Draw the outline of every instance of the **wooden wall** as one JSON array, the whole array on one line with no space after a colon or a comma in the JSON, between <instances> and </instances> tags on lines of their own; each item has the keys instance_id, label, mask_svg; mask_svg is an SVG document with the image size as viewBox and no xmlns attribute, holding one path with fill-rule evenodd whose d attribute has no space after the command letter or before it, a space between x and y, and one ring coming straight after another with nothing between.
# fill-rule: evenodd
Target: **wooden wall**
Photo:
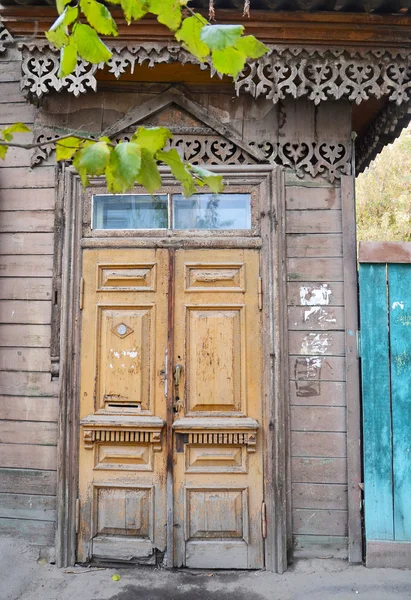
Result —
<instances>
[{"instance_id":1,"label":"wooden wall","mask_svg":"<svg viewBox=\"0 0 411 600\"><path fill-rule=\"evenodd\" d=\"M29 169L30 151L10 148L6 161L0 162L0 369L0 533L21 537L37 545L53 546L55 513L57 418L58 406L58 383L50 380L50 349L51 281L53 261L54 186L55 171L53 166L43 166L33 170ZM33 124L35 108L26 103L20 91L20 66L19 55L10 50L0 61L0 128L17 121ZM19 134L19 141L31 141L31 134Z\"/></svg>"},{"instance_id":2,"label":"wooden wall","mask_svg":"<svg viewBox=\"0 0 411 600\"><path fill-rule=\"evenodd\" d=\"M326 179L300 179L289 171L286 178L286 208L291 438L292 525L296 556L347 556L347 453L345 396L343 258L341 197L339 181L331 185ZM2 272L0 312L0 362L1 374L0 403L0 531L24 537L34 543L53 544L56 478L56 453L57 383L50 377L50 350L51 282L53 255L54 166L47 164L29 170L29 152L13 150L5 163L0 163L0 198L1 222L0 245ZM240 101L214 93L194 95L194 99L208 107L213 116L232 125L243 138L266 139L315 139L319 132L348 143L351 127L349 103L325 103L317 107L307 101L287 102L279 108L266 101L253 101L247 95ZM59 94L45 100L45 111L36 117L39 122L69 122L73 126L83 122L110 125L137 102L137 94L102 93L87 95L75 101ZM1 96L0 126L18 120L32 123L35 109L25 103L19 91L19 62L0 63ZM149 98L150 94L142 94L141 102Z\"/></svg>"}]
</instances>

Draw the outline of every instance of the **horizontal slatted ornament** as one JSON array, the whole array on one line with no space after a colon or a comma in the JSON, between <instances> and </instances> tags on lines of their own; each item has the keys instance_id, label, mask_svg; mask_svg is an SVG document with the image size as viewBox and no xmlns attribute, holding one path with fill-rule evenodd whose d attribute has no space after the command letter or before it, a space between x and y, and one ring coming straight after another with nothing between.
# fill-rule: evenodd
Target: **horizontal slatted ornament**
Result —
<instances>
[{"instance_id":1,"label":"horizontal slatted ornament","mask_svg":"<svg viewBox=\"0 0 411 600\"><path fill-rule=\"evenodd\" d=\"M340 190L335 187L317 187L287 186L286 189L286 210L306 210L311 209L315 210L328 209L341 209L341 197Z\"/></svg>"},{"instance_id":2,"label":"horizontal slatted ornament","mask_svg":"<svg viewBox=\"0 0 411 600\"><path fill-rule=\"evenodd\" d=\"M346 411L344 407L310 406L291 406L291 429L294 431L323 431L346 432Z\"/></svg>"},{"instance_id":3,"label":"horizontal slatted ornament","mask_svg":"<svg viewBox=\"0 0 411 600\"><path fill-rule=\"evenodd\" d=\"M292 487L293 508L324 509L334 509L347 510L347 485L343 484L322 484L294 483Z\"/></svg>"},{"instance_id":4,"label":"horizontal slatted ornament","mask_svg":"<svg viewBox=\"0 0 411 600\"><path fill-rule=\"evenodd\" d=\"M347 466L345 458L316 458L292 457L291 464L292 482L301 483L324 483L347 484Z\"/></svg>"},{"instance_id":5,"label":"horizontal slatted ornament","mask_svg":"<svg viewBox=\"0 0 411 600\"><path fill-rule=\"evenodd\" d=\"M21 211L17 213L14 211L4 211L1 213L0 226L0 232L53 232L54 224L54 211L32 211Z\"/></svg>"},{"instance_id":6,"label":"horizontal slatted ornament","mask_svg":"<svg viewBox=\"0 0 411 600\"><path fill-rule=\"evenodd\" d=\"M18 421L0 421L0 444L6 443L11 444L45 445L48 446L57 444L57 424L48 422Z\"/></svg>"},{"instance_id":7,"label":"horizontal slatted ornament","mask_svg":"<svg viewBox=\"0 0 411 600\"><path fill-rule=\"evenodd\" d=\"M0 518L0 534L22 539L26 542L38 546L54 546L55 530L55 525L53 521L43 521L24 519L20 519Z\"/></svg>"},{"instance_id":8,"label":"horizontal slatted ornament","mask_svg":"<svg viewBox=\"0 0 411 600\"><path fill-rule=\"evenodd\" d=\"M310 281L323 283L327 283L335 281L343 281L343 263L342 259L336 258L289 258L287 261L287 277L288 281Z\"/></svg>"},{"instance_id":9,"label":"horizontal slatted ornament","mask_svg":"<svg viewBox=\"0 0 411 600\"><path fill-rule=\"evenodd\" d=\"M317 431L313 432L303 431L292 431L291 436L291 454L295 457L317 457L340 458L345 457L347 453L346 442L346 433L324 432Z\"/></svg>"},{"instance_id":10,"label":"horizontal slatted ornament","mask_svg":"<svg viewBox=\"0 0 411 600\"><path fill-rule=\"evenodd\" d=\"M287 294L288 304L292 306L340 306L344 306L344 291L342 282L335 282L319 283L307 281L305 282L289 282L287 285Z\"/></svg>"},{"instance_id":11,"label":"horizontal slatted ornament","mask_svg":"<svg viewBox=\"0 0 411 600\"><path fill-rule=\"evenodd\" d=\"M292 516L293 530L293 534L316 535L325 535L346 536L348 532L348 512L341 510L324 510L302 509L295 509Z\"/></svg>"},{"instance_id":12,"label":"horizontal slatted ornament","mask_svg":"<svg viewBox=\"0 0 411 600\"><path fill-rule=\"evenodd\" d=\"M322 306L306 306L304 307L288 307L288 326L289 330L344 330L344 307Z\"/></svg>"},{"instance_id":13,"label":"horizontal slatted ornament","mask_svg":"<svg viewBox=\"0 0 411 600\"><path fill-rule=\"evenodd\" d=\"M49 324L51 321L51 303L46 301L33 301L11 300L0 300L0 323L31 324Z\"/></svg>"},{"instance_id":14,"label":"horizontal slatted ornament","mask_svg":"<svg viewBox=\"0 0 411 600\"><path fill-rule=\"evenodd\" d=\"M54 238L53 233L0 233L0 254L41 254L53 254L53 242ZM1 219L3 214L7 214L10 221L15 220L19 221L19 215L14 212L9 212L0 214ZM40 214L48 215L47 211Z\"/></svg>"},{"instance_id":15,"label":"horizontal slatted ornament","mask_svg":"<svg viewBox=\"0 0 411 600\"><path fill-rule=\"evenodd\" d=\"M42 470L22 468L0 468L0 488L2 492L19 493L46 495L52 495L56 494L57 476L54 466L54 470Z\"/></svg>"},{"instance_id":16,"label":"horizontal slatted ornament","mask_svg":"<svg viewBox=\"0 0 411 600\"><path fill-rule=\"evenodd\" d=\"M37 347L50 348L51 330L50 325L0 325L0 346L9 347L19 346L20 347Z\"/></svg>"},{"instance_id":17,"label":"horizontal slatted ornament","mask_svg":"<svg viewBox=\"0 0 411 600\"><path fill-rule=\"evenodd\" d=\"M33 396L53 396L58 394L59 384L58 380L52 381L50 373L32 372L2 372L0 380L0 395Z\"/></svg>"},{"instance_id":18,"label":"horizontal slatted ornament","mask_svg":"<svg viewBox=\"0 0 411 600\"><path fill-rule=\"evenodd\" d=\"M0 518L27 519L32 519L42 521L55 521L56 517L56 500L55 496L34 495L30 494L0 493Z\"/></svg>"},{"instance_id":19,"label":"horizontal slatted ornament","mask_svg":"<svg viewBox=\"0 0 411 600\"><path fill-rule=\"evenodd\" d=\"M0 445L1 467L11 468L34 469L51 470L55 470L57 465L57 457L56 446L8 444L5 443Z\"/></svg>"},{"instance_id":20,"label":"horizontal slatted ornament","mask_svg":"<svg viewBox=\"0 0 411 600\"><path fill-rule=\"evenodd\" d=\"M0 371L38 371L49 372L51 363L50 358L50 351L45 348L20 348L0 347Z\"/></svg>"},{"instance_id":21,"label":"horizontal slatted ornament","mask_svg":"<svg viewBox=\"0 0 411 600\"><path fill-rule=\"evenodd\" d=\"M306 405L310 406L315 405L324 405L345 406L346 402L345 393L345 382L321 381L318 386L313 386L311 381L290 381L290 405ZM308 395L304 393L304 390L311 390L311 394Z\"/></svg>"},{"instance_id":22,"label":"horizontal slatted ornament","mask_svg":"<svg viewBox=\"0 0 411 600\"><path fill-rule=\"evenodd\" d=\"M0 299L5 300L50 300L52 296L52 278L13 278L2 278L0 281Z\"/></svg>"},{"instance_id":23,"label":"horizontal slatted ornament","mask_svg":"<svg viewBox=\"0 0 411 600\"><path fill-rule=\"evenodd\" d=\"M340 210L315 210L303 211L294 210L290 211L286 211L286 234L305 233L310 234L321 233L325 234L334 233L341 233L342 229L342 215Z\"/></svg>"},{"instance_id":24,"label":"horizontal slatted ornament","mask_svg":"<svg viewBox=\"0 0 411 600\"><path fill-rule=\"evenodd\" d=\"M5 255L0 257L0 276L17 277L51 277L53 273L53 255Z\"/></svg>"},{"instance_id":25,"label":"horizontal slatted ornament","mask_svg":"<svg viewBox=\"0 0 411 600\"><path fill-rule=\"evenodd\" d=\"M48 421L50 422L57 421L58 415L58 399L55 397L38 397L0 396L0 413L5 420L32 421Z\"/></svg>"},{"instance_id":26,"label":"horizontal slatted ornament","mask_svg":"<svg viewBox=\"0 0 411 600\"><path fill-rule=\"evenodd\" d=\"M345 336L344 332L334 331L317 331L313 332L301 331L289 331L289 353L292 355L315 355L327 356L334 355L343 356L345 352Z\"/></svg>"},{"instance_id":27,"label":"horizontal slatted ornament","mask_svg":"<svg viewBox=\"0 0 411 600\"><path fill-rule=\"evenodd\" d=\"M340 234L301 235L293 234L289 234L287 237L287 257L342 257L342 235Z\"/></svg>"},{"instance_id":28,"label":"horizontal slatted ornament","mask_svg":"<svg viewBox=\"0 0 411 600\"><path fill-rule=\"evenodd\" d=\"M28 209L32 211L37 210L53 210L55 205L55 191L54 187L46 189L34 189L30 190L29 195L26 189L11 189L3 190L0 196L0 211L25 211Z\"/></svg>"},{"instance_id":29,"label":"horizontal slatted ornament","mask_svg":"<svg viewBox=\"0 0 411 600\"><path fill-rule=\"evenodd\" d=\"M45 167L38 167L34 169L29 169L22 167L12 167L1 169L0 189L17 188L23 188L26 194L33 188L47 188L54 187L55 183L55 171L54 167L49 166ZM28 194L27 196L27 203L28 201Z\"/></svg>"}]
</instances>

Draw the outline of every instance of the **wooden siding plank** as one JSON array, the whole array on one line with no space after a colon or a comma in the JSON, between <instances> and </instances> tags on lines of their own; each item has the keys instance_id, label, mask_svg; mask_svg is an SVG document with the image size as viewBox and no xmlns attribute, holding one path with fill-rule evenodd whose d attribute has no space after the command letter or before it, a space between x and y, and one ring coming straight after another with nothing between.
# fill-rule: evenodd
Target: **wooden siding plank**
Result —
<instances>
[{"instance_id":1,"label":"wooden siding plank","mask_svg":"<svg viewBox=\"0 0 411 600\"><path fill-rule=\"evenodd\" d=\"M345 375L345 362L343 357L323 357L319 356L311 357L297 357L291 356L289 359L289 365L290 379L299 382L303 382L307 380L311 382L312 387L316 389L315 393L307 391L307 395L314 395L321 391L321 381L344 381Z\"/></svg>"},{"instance_id":2,"label":"wooden siding plank","mask_svg":"<svg viewBox=\"0 0 411 600\"><path fill-rule=\"evenodd\" d=\"M9 444L0 444L0 467L11 468L35 469L50 470L56 470L57 460L56 446L52 446Z\"/></svg>"},{"instance_id":3,"label":"wooden siding plank","mask_svg":"<svg viewBox=\"0 0 411 600\"><path fill-rule=\"evenodd\" d=\"M306 306L344 306L344 291L342 282L332 282L324 284L310 282L291 282L287 284L288 305L295 306L301 305Z\"/></svg>"},{"instance_id":4,"label":"wooden siding plank","mask_svg":"<svg viewBox=\"0 0 411 600\"><path fill-rule=\"evenodd\" d=\"M55 397L36 397L0 396L0 413L5 420L32 421L40 422L45 421L53 422L58 420L58 399Z\"/></svg>"},{"instance_id":5,"label":"wooden siding plank","mask_svg":"<svg viewBox=\"0 0 411 600\"><path fill-rule=\"evenodd\" d=\"M347 510L347 486L343 484L317 484L297 483L292 485L293 503L293 508L322 509Z\"/></svg>"},{"instance_id":6,"label":"wooden siding plank","mask_svg":"<svg viewBox=\"0 0 411 600\"><path fill-rule=\"evenodd\" d=\"M392 414L392 440L394 507L394 540L399 541L411 541L411 515L410 508L411 486L411 436L410 432L411 414L410 392L411 386L411 264L388 264L389 301L389 330L391 354L391 392Z\"/></svg>"},{"instance_id":7,"label":"wooden siding plank","mask_svg":"<svg viewBox=\"0 0 411 600\"><path fill-rule=\"evenodd\" d=\"M0 493L0 518L27 519L32 519L42 521L56 521L56 500L55 496L44 496L28 494L20 494Z\"/></svg>"},{"instance_id":8,"label":"wooden siding plank","mask_svg":"<svg viewBox=\"0 0 411 600\"><path fill-rule=\"evenodd\" d=\"M342 257L342 234L322 234L318 235L308 234L303 235L295 234L287 234L287 257L291 258L296 257Z\"/></svg>"},{"instance_id":9,"label":"wooden siding plank","mask_svg":"<svg viewBox=\"0 0 411 600\"><path fill-rule=\"evenodd\" d=\"M340 510L325 510L303 509L295 509L293 512L293 534L308 535L325 535L346 536L348 532L348 511Z\"/></svg>"},{"instance_id":10,"label":"wooden siding plank","mask_svg":"<svg viewBox=\"0 0 411 600\"><path fill-rule=\"evenodd\" d=\"M51 381L51 376L49 373L17 372L2 372L0 380L0 395L5 395L10 396L14 395L21 396L53 396L58 394L59 384L58 380Z\"/></svg>"},{"instance_id":11,"label":"wooden siding plank","mask_svg":"<svg viewBox=\"0 0 411 600\"><path fill-rule=\"evenodd\" d=\"M324 483L347 484L347 466L345 458L314 458L294 457L291 459L292 469L292 481L295 483Z\"/></svg>"},{"instance_id":12,"label":"wooden siding plank","mask_svg":"<svg viewBox=\"0 0 411 600\"><path fill-rule=\"evenodd\" d=\"M344 332L332 331L334 332L323 332L317 331L313 332L299 331L289 331L289 353L293 355L316 355L320 354L323 356L329 355L344 356L345 350L345 337Z\"/></svg>"},{"instance_id":13,"label":"wooden siding plank","mask_svg":"<svg viewBox=\"0 0 411 600\"><path fill-rule=\"evenodd\" d=\"M57 445L57 424L48 422L16 421L0 421L0 444L20 444L42 446Z\"/></svg>"},{"instance_id":14,"label":"wooden siding plank","mask_svg":"<svg viewBox=\"0 0 411 600\"><path fill-rule=\"evenodd\" d=\"M409 569L411 562L411 542L395 541L376 541L372 540L367 542L366 547L366 566L370 568L382 568Z\"/></svg>"},{"instance_id":15,"label":"wooden siding plank","mask_svg":"<svg viewBox=\"0 0 411 600\"><path fill-rule=\"evenodd\" d=\"M389 263L411 263L411 242L359 242L358 260L362 263L380 263L384 264Z\"/></svg>"},{"instance_id":16,"label":"wooden siding plank","mask_svg":"<svg viewBox=\"0 0 411 600\"><path fill-rule=\"evenodd\" d=\"M20 347L37 347L50 348L51 330L50 325L16 325L0 325L0 346L9 347L19 346Z\"/></svg>"},{"instance_id":17,"label":"wooden siding plank","mask_svg":"<svg viewBox=\"0 0 411 600\"><path fill-rule=\"evenodd\" d=\"M54 187L55 183L55 168L51 166L41 167L41 166L34 169L30 169L23 167L15 167L5 168L1 170L0 185L0 189L18 188L27 190L31 190L33 188L47 188Z\"/></svg>"},{"instance_id":18,"label":"wooden siding plank","mask_svg":"<svg viewBox=\"0 0 411 600\"><path fill-rule=\"evenodd\" d=\"M28 202L31 210L53 210L55 205L55 190L53 186L49 188L39 189L33 189L28 192L26 189L11 189L3 190L0 196L0 211L22 211L27 210Z\"/></svg>"},{"instance_id":19,"label":"wooden siding plank","mask_svg":"<svg viewBox=\"0 0 411 600\"><path fill-rule=\"evenodd\" d=\"M291 258L287 260L287 277L288 281L316 281L322 283L329 283L333 281L343 281L343 263L342 259L334 258Z\"/></svg>"},{"instance_id":20,"label":"wooden siding plank","mask_svg":"<svg viewBox=\"0 0 411 600\"><path fill-rule=\"evenodd\" d=\"M320 381L319 385L313 386L311 381L290 381L290 405L324 405L345 406L346 402L345 387L345 382L328 382ZM310 394L305 393L310 390L312 390Z\"/></svg>"},{"instance_id":21,"label":"wooden siding plank","mask_svg":"<svg viewBox=\"0 0 411 600\"><path fill-rule=\"evenodd\" d=\"M53 232L54 224L54 211L19 211L17 214L16 211L4 211L1 213L0 226L0 232Z\"/></svg>"},{"instance_id":22,"label":"wooden siding plank","mask_svg":"<svg viewBox=\"0 0 411 600\"><path fill-rule=\"evenodd\" d=\"M310 406L291 406L291 429L294 431L317 431L342 432L346 432L346 411L344 407Z\"/></svg>"},{"instance_id":23,"label":"wooden siding plank","mask_svg":"<svg viewBox=\"0 0 411 600\"><path fill-rule=\"evenodd\" d=\"M27 124L30 124L34 122L35 111L35 107L27 103L23 98L23 102L7 103L0 103L0 123L2 126L11 124L16 122L16 120ZM25 151L28 153L30 151Z\"/></svg>"},{"instance_id":24,"label":"wooden siding plank","mask_svg":"<svg viewBox=\"0 0 411 600\"><path fill-rule=\"evenodd\" d=\"M51 303L46 301L32 301L10 300L0 300L0 323L4 324L8 323L23 324L49 324L51 321Z\"/></svg>"},{"instance_id":25,"label":"wooden siding plank","mask_svg":"<svg viewBox=\"0 0 411 600\"><path fill-rule=\"evenodd\" d=\"M293 548L294 546L293 556L295 559L304 558L302 559L320 558L324 558L328 559L332 558L343 559L347 559L348 555L348 537L332 536L295 535L297 536L293 536Z\"/></svg>"},{"instance_id":26,"label":"wooden siding plank","mask_svg":"<svg viewBox=\"0 0 411 600\"><path fill-rule=\"evenodd\" d=\"M306 306L304 307L288 307L288 326L289 330L344 330L344 307L316 306Z\"/></svg>"},{"instance_id":27,"label":"wooden siding plank","mask_svg":"<svg viewBox=\"0 0 411 600\"><path fill-rule=\"evenodd\" d=\"M0 257L0 274L4 276L13 277L51 277L53 273L53 255L4 255Z\"/></svg>"},{"instance_id":28,"label":"wooden siding plank","mask_svg":"<svg viewBox=\"0 0 411 600\"><path fill-rule=\"evenodd\" d=\"M393 526L392 461L390 383L388 335L388 312L386 286L386 265L360 264L360 304L361 326L362 366L363 424L365 511L365 524L368 539L393 539L394 531Z\"/></svg>"},{"instance_id":29,"label":"wooden siding plank","mask_svg":"<svg viewBox=\"0 0 411 600\"><path fill-rule=\"evenodd\" d=\"M21 90L19 82L8 82L10 83L3 82L1 86L1 90L0 103L15 103L24 101L24 95Z\"/></svg>"},{"instance_id":30,"label":"wooden siding plank","mask_svg":"<svg viewBox=\"0 0 411 600\"><path fill-rule=\"evenodd\" d=\"M53 243L54 237L52 232L50 233L0 233L0 254L38 254L42 255L47 254L53 254ZM4 214L11 215L17 215L12 219L15 221L19 219L20 213L10 212L0 214L0 220ZM42 214L49 215L45 210Z\"/></svg>"},{"instance_id":31,"label":"wooden siding plank","mask_svg":"<svg viewBox=\"0 0 411 600\"><path fill-rule=\"evenodd\" d=\"M48 349L32 348L9 348L11 347L4 348L0 347L0 371L38 371L49 372L51 363L50 358L50 352Z\"/></svg>"},{"instance_id":32,"label":"wooden siding plank","mask_svg":"<svg viewBox=\"0 0 411 600\"><path fill-rule=\"evenodd\" d=\"M345 433L310 431L292 431L291 436L291 454L295 457L315 457L342 458L346 457L346 435Z\"/></svg>"},{"instance_id":33,"label":"wooden siding plank","mask_svg":"<svg viewBox=\"0 0 411 600\"><path fill-rule=\"evenodd\" d=\"M341 209L341 199L340 190L335 187L313 187L313 188L298 186L287 186L285 195L286 199L286 210L302 210L315 209L319 210L324 209Z\"/></svg>"},{"instance_id":34,"label":"wooden siding plank","mask_svg":"<svg viewBox=\"0 0 411 600\"><path fill-rule=\"evenodd\" d=\"M0 281L0 299L5 300L50 300L52 296L52 278L11 278L3 277Z\"/></svg>"},{"instance_id":35,"label":"wooden siding plank","mask_svg":"<svg viewBox=\"0 0 411 600\"><path fill-rule=\"evenodd\" d=\"M2 492L35 494L44 495L53 495L56 493L57 479L57 474L55 470L38 470L11 468L0 468L0 488Z\"/></svg>"},{"instance_id":36,"label":"wooden siding plank","mask_svg":"<svg viewBox=\"0 0 411 600\"><path fill-rule=\"evenodd\" d=\"M309 210L305 211L301 210L286 211L286 234L306 233L309 234L321 233L326 234L342 232L342 215L340 210Z\"/></svg>"},{"instance_id":37,"label":"wooden siding plank","mask_svg":"<svg viewBox=\"0 0 411 600\"><path fill-rule=\"evenodd\" d=\"M51 521L24 520L9 518L0 518L0 534L4 536L9 536L22 539L26 542L34 545L43 546L54 546L55 528L55 523Z\"/></svg>"},{"instance_id":38,"label":"wooden siding plank","mask_svg":"<svg viewBox=\"0 0 411 600\"><path fill-rule=\"evenodd\" d=\"M20 82L21 78L21 60L17 60L15 61L0 61L0 83L7 82Z\"/></svg>"}]
</instances>

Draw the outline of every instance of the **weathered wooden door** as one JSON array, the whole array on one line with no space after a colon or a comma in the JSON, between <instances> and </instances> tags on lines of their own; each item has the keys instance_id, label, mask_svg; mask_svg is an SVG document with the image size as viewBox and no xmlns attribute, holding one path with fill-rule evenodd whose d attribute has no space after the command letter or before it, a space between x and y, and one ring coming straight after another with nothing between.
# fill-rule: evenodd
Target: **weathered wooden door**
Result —
<instances>
[{"instance_id":1,"label":"weathered wooden door","mask_svg":"<svg viewBox=\"0 0 411 600\"><path fill-rule=\"evenodd\" d=\"M217 568L260 568L264 566L263 540L264 530L262 428L262 367L259 256L259 250L227 249L202 250L107 249L85 251L83 259L81 370L80 408L82 431L80 446L80 520L78 560L103 559L154 562L160 552L172 553L174 566Z\"/></svg>"}]
</instances>

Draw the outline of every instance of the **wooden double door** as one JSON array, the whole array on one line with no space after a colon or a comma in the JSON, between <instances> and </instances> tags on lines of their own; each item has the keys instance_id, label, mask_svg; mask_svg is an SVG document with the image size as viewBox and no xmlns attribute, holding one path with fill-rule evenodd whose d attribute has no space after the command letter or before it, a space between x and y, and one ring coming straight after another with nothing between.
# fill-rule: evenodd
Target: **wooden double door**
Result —
<instances>
[{"instance_id":1,"label":"wooden double door","mask_svg":"<svg viewBox=\"0 0 411 600\"><path fill-rule=\"evenodd\" d=\"M264 562L265 509L263 491L262 364L261 289L259 271L259 250L249 249L86 249L83 254L81 345L79 499L78 561L103 560L153 563L163 558L167 565L200 568L263 568Z\"/></svg>"}]
</instances>

